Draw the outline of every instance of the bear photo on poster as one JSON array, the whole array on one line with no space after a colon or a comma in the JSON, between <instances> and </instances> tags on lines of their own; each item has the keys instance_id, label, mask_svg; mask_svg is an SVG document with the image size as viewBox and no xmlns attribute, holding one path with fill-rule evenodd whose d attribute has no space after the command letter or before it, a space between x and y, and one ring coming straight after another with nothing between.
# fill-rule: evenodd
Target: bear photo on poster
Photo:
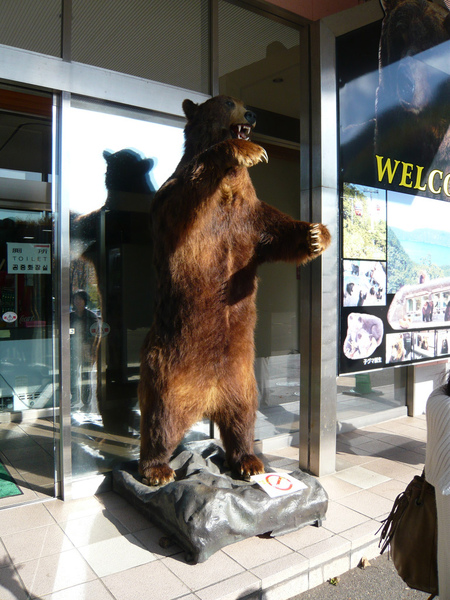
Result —
<instances>
[{"instance_id":1,"label":"bear photo on poster","mask_svg":"<svg viewBox=\"0 0 450 600\"><path fill-rule=\"evenodd\" d=\"M185 152L174 173L155 195L151 210L154 263L158 280L157 300L154 321L142 347L140 379L138 392L141 415L141 442L139 468L143 481L151 485L161 485L174 480L174 472L167 463L185 433L196 422L206 416L218 425L225 450L228 467L238 476L246 478L264 471L264 464L254 455L253 444L257 404L257 389L254 372L254 334L256 315L257 267L265 262L284 261L303 264L317 257L329 246L332 237L323 224L298 221L257 199L247 168L268 160L265 149L248 140L257 118L241 101L227 96L216 96L199 105L187 99L182 104L187 120L185 131Z\"/></svg>"},{"instance_id":2,"label":"bear photo on poster","mask_svg":"<svg viewBox=\"0 0 450 600\"><path fill-rule=\"evenodd\" d=\"M383 339L384 332L384 328L382 320L374 315L359 313L350 313L347 322L347 332L343 347L343 351L345 356L350 359L354 360L370 357L380 345Z\"/></svg>"},{"instance_id":3,"label":"bear photo on poster","mask_svg":"<svg viewBox=\"0 0 450 600\"><path fill-rule=\"evenodd\" d=\"M450 13L448 4L443 1L405 0L381 0L384 16L379 45L379 80L376 93L375 112L375 151L377 167L377 180L385 185L388 180L384 169L389 159L392 165L399 164L388 185L391 189L448 200L446 188L438 173L447 174L450 164L450 114L448 108L448 99L450 91L450 80L447 69L440 65L447 65L450 55ZM411 169L412 183L405 180L405 170Z\"/></svg>"}]
</instances>

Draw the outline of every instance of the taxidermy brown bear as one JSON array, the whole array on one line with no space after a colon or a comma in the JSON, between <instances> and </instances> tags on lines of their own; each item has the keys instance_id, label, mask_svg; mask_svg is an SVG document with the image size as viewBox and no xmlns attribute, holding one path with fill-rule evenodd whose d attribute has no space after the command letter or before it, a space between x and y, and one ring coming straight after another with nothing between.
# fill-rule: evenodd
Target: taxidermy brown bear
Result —
<instances>
[{"instance_id":1,"label":"taxidermy brown bear","mask_svg":"<svg viewBox=\"0 0 450 600\"><path fill-rule=\"evenodd\" d=\"M247 168L267 159L266 150L247 139L257 118L237 99L218 95L199 106L186 99L182 106L188 121L185 130L185 153L174 173L155 195L151 211L154 246L154 259L158 280L158 297L154 323L144 343L141 359L141 375L138 391L141 414L140 474L151 485L165 484L174 478L174 473L167 463L187 429L206 416L218 425L225 448L228 465L238 475L245 478L265 471L263 464L253 453L254 428L257 406L257 389L254 371L254 331L256 319L257 266L267 261L291 261L303 264L321 254L331 242L326 226L298 221L257 199Z\"/></svg>"}]
</instances>

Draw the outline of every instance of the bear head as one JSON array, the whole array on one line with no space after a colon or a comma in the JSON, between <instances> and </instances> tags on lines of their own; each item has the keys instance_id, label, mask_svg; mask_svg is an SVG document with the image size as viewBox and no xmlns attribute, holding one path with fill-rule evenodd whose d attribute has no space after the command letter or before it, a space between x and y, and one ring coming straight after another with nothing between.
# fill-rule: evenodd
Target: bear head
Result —
<instances>
[{"instance_id":1,"label":"bear head","mask_svg":"<svg viewBox=\"0 0 450 600\"><path fill-rule=\"evenodd\" d=\"M256 117L255 113L247 109L243 102L230 96L220 95L214 97L199 105L188 99L184 100L182 106L187 119L187 123L184 130L185 140L185 154L184 159L188 160L215 144L225 140L234 138L249 139L251 131L254 127L256 122Z\"/></svg>"},{"instance_id":2,"label":"bear head","mask_svg":"<svg viewBox=\"0 0 450 600\"><path fill-rule=\"evenodd\" d=\"M444 3L427 0L381 0L385 12L379 46L379 82L376 101L376 154L392 156L427 168L433 159L450 123L448 100L450 93L450 79L446 70L439 67L440 64L447 64L450 51L450 12Z\"/></svg>"},{"instance_id":3,"label":"bear head","mask_svg":"<svg viewBox=\"0 0 450 600\"><path fill-rule=\"evenodd\" d=\"M104 150L103 156L107 164L105 180L105 184L108 191L125 192L130 193L149 194L155 191L150 179L149 172L153 168L154 162L152 159L144 158L137 152L131 149L123 149L114 153Z\"/></svg>"}]
</instances>

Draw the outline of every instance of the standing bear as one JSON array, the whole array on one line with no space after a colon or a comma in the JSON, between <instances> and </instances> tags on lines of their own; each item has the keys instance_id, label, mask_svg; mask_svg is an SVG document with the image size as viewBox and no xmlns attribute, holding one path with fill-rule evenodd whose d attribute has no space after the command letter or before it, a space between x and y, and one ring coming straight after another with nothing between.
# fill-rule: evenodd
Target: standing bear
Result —
<instances>
[{"instance_id":1,"label":"standing bear","mask_svg":"<svg viewBox=\"0 0 450 600\"><path fill-rule=\"evenodd\" d=\"M174 173L155 195L151 211L154 259L158 280L157 303L154 322L142 348L140 381L138 391L141 414L141 443L139 469L142 476L151 485L164 484L174 479L174 472L167 463L187 429L206 416L219 426L229 468L240 476L246 478L265 471L263 464L253 453L253 443L257 404L257 389L254 371L254 331L256 320L257 266L268 261L290 261L303 264L320 255L330 245L331 237L325 225L298 221L257 199L247 168L267 159L266 150L248 140L257 118L241 101L225 96L216 96L199 105L187 99L182 103L187 121L185 129L185 152Z\"/></svg>"}]
</instances>

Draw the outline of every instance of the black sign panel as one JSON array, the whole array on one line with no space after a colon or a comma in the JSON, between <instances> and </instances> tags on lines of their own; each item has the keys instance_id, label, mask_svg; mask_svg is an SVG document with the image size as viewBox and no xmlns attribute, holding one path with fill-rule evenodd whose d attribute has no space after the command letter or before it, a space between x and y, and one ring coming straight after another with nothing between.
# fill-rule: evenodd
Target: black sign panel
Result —
<instances>
[{"instance_id":1,"label":"black sign panel","mask_svg":"<svg viewBox=\"0 0 450 600\"><path fill-rule=\"evenodd\" d=\"M450 327L450 12L443 5L431 2L420 3L413 0L391 0L382 21L338 38L337 51L339 90L341 229L341 275L340 374L353 373L387 366L433 360L449 355Z\"/></svg>"}]
</instances>

